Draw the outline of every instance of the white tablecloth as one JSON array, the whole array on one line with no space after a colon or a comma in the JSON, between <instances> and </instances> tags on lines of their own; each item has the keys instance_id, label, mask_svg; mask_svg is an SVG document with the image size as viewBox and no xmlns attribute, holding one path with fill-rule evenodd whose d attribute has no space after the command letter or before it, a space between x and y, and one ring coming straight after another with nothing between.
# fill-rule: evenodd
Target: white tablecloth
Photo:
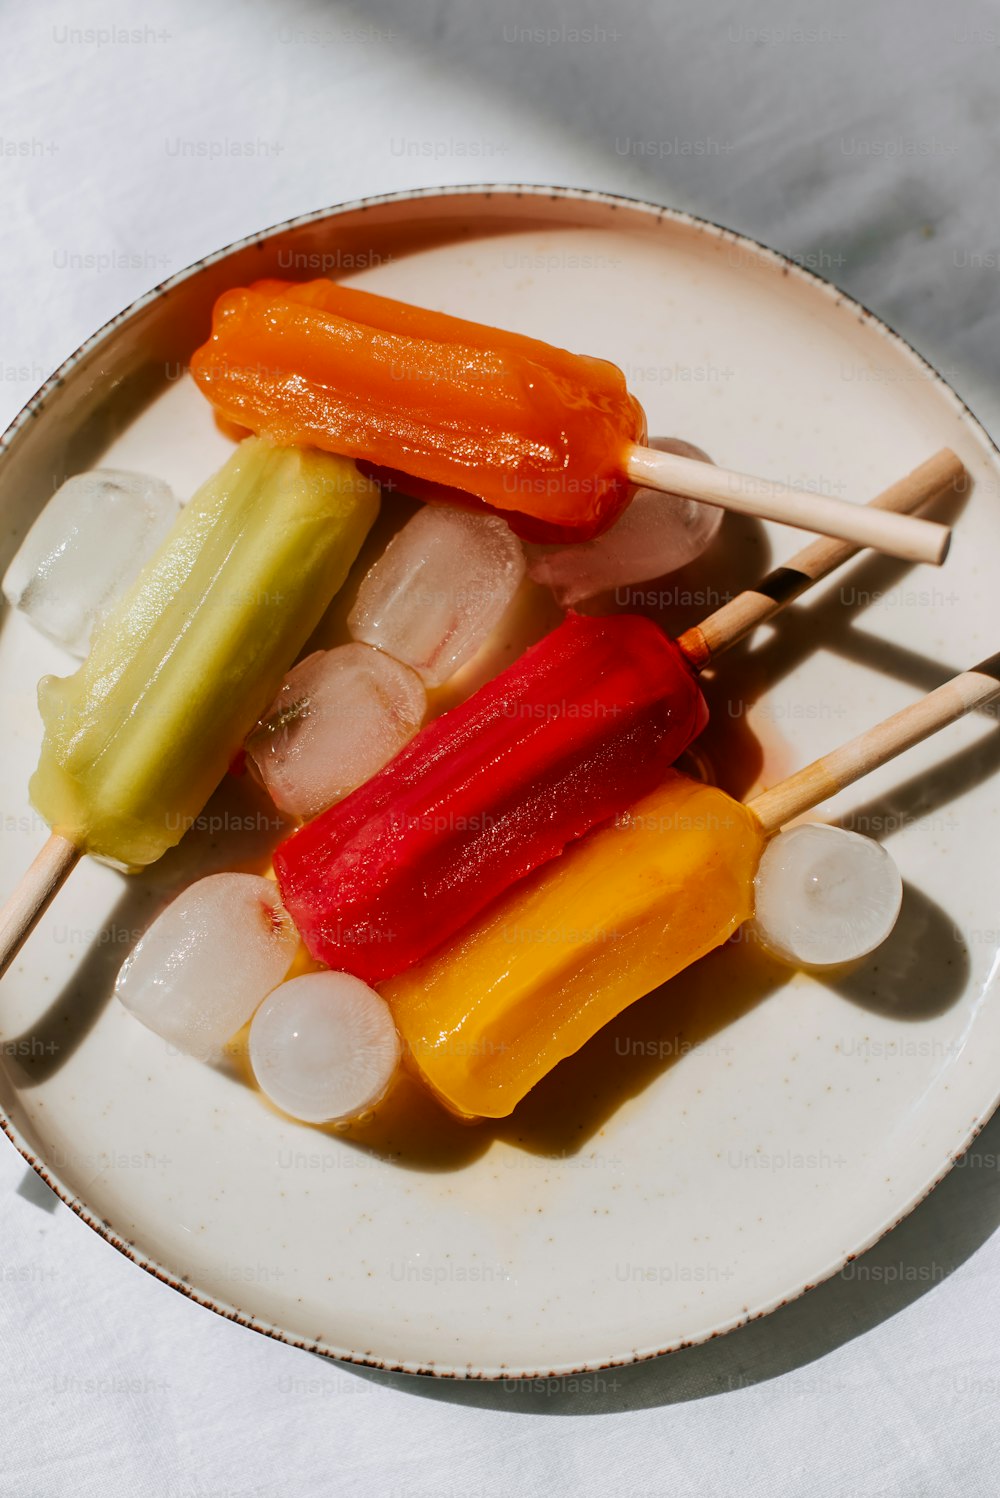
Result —
<instances>
[{"instance_id":1,"label":"white tablecloth","mask_svg":"<svg viewBox=\"0 0 1000 1498\"><path fill-rule=\"evenodd\" d=\"M936 362L994 431L1000 430L1000 117L995 103L1000 15L986 0L743 6L731 0L616 0L615 5L494 7L465 0L372 0L362 8L313 0L166 0L149 7L62 1L5 8L0 53L3 282L0 416L5 424L51 369L93 329L154 282L245 232L326 203L415 185L483 180L568 183L626 191L692 209L777 245L861 297ZM852 1271L763 1322L722 1341L643 1367L540 1388L436 1384L333 1366L214 1318L129 1265L51 1196L7 1143L0 1144L1 1498L309 1498L326 1493L441 1498L574 1494L619 1498L823 1495L832 1498L977 1498L998 1491L1000 1125L993 1123L965 1162L917 1212Z\"/></svg>"}]
</instances>

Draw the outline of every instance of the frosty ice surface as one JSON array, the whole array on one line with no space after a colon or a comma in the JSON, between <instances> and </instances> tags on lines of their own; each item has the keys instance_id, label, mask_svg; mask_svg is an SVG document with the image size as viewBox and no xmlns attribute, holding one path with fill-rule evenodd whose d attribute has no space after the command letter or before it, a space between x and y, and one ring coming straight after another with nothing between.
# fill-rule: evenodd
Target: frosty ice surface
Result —
<instances>
[{"instance_id":1,"label":"frosty ice surface","mask_svg":"<svg viewBox=\"0 0 1000 1498\"><path fill-rule=\"evenodd\" d=\"M374 774L416 733L425 714L426 696L419 677L402 663L367 645L354 643L313 654L288 673L277 697L247 741L247 754L279 809L304 820L315 816Z\"/></svg>"},{"instance_id":2,"label":"frosty ice surface","mask_svg":"<svg viewBox=\"0 0 1000 1498\"><path fill-rule=\"evenodd\" d=\"M116 996L138 1020L177 1048L200 1059L211 1059L249 1018L264 997L283 980L294 958L299 938L272 881L255 875L225 872L200 879L174 900L149 928L122 967L116 986Z\"/></svg>"},{"instance_id":3,"label":"frosty ice surface","mask_svg":"<svg viewBox=\"0 0 1000 1498\"><path fill-rule=\"evenodd\" d=\"M81 658L87 654L93 629L108 608L117 601L150 559L176 519L179 505L168 485L157 478L136 473L107 469L78 474L62 484L36 519L9 566L3 581L3 591L10 604L25 613L39 630Z\"/></svg>"},{"instance_id":4,"label":"frosty ice surface","mask_svg":"<svg viewBox=\"0 0 1000 1498\"><path fill-rule=\"evenodd\" d=\"M785 960L808 966L826 966L853 961L867 954L886 939L896 922L902 899L902 880L893 859L878 842L842 828L817 823L796 825L781 832L765 849L755 881L755 931L763 944Z\"/></svg>"},{"instance_id":5,"label":"frosty ice surface","mask_svg":"<svg viewBox=\"0 0 1000 1498\"><path fill-rule=\"evenodd\" d=\"M719 507L649 489L639 489L620 518L606 533L592 540L554 549L530 548L528 569L532 578L551 587L560 605L568 608L598 593L666 575L688 564L708 548L717 533L724 513ZM710 462L703 450L677 439L653 438L648 446Z\"/></svg>"},{"instance_id":6,"label":"frosty ice surface","mask_svg":"<svg viewBox=\"0 0 1000 1498\"><path fill-rule=\"evenodd\" d=\"M348 623L354 638L378 647L414 668L430 686L439 685L475 654L499 622L515 594L525 572L523 548L504 520L430 505L419 511L393 539L363 580Z\"/></svg>"}]
</instances>

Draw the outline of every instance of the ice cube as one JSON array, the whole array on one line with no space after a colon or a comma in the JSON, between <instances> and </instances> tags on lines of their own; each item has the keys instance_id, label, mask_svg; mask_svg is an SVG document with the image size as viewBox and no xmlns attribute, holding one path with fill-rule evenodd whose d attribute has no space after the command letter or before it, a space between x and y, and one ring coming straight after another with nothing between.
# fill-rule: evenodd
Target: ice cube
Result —
<instances>
[{"instance_id":1,"label":"ice cube","mask_svg":"<svg viewBox=\"0 0 1000 1498\"><path fill-rule=\"evenodd\" d=\"M753 927L764 946L783 959L802 966L828 966L853 961L871 952L887 938L896 922L902 899L902 880L893 859L878 842L853 832L823 824L800 824L780 833L766 847L755 881L756 907Z\"/></svg>"},{"instance_id":2,"label":"ice cube","mask_svg":"<svg viewBox=\"0 0 1000 1498\"><path fill-rule=\"evenodd\" d=\"M304 820L315 816L377 772L418 731L426 709L426 693L418 676L407 666L368 645L353 643L310 655L290 672L271 706L245 744L248 759L281 811Z\"/></svg>"},{"instance_id":3,"label":"ice cube","mask_svg":"<svg viewBox=\"0 0 1000 1498\"><path fill-rule=\"evenodd\" d=\"M504 520L427 504L397 534L363 580L348 622L352 635L412 666L430 686L440 685L476 653L500 621L526 572L523 548Z\"/></svg>"},{"instance_id":4,"label":"ice cube","mask_svg":"<svg viewBox=\"0 0 1000 1498\"><path fill-rule=\"evenodd\" d=\"M298 935L271 879L240 873L220 873L200 879L175 899L151 925L120 969L115 995L136 1018L178 1049L206 1061L217 1057L225 1043L250 1017L263 998L283 980L295 956Z\"/></svg>"},{"instance_id":5,"label":"ice cube","mask_svg":"<svg viewBox=\"0 0 1000 1498\"><path fill-rule=\"evenodd\" d=\"M720 507L650 489L638 489L620 519L608 531L592 540L554 549L530 547L528 570L533 579L550 587L562 607L568 608L601 592L659 577L685 566L706 550L716 535L724 514ZM648 446L708 462L712 460L699 448L678 439L653 438Z\"/></svg>"},{"instance_id":6,"label":"ice cube","mask_svg":"<svg viewBox=\"0 0 1000 1498\"><path fill-rule=\"evenodd\" d=\"M2 589L10 604L24 612L42 632L81 658L87 654L93 629L114 602L123 594L167 534L180 509L170 487L154 476L108 469L82 473L64 482L39 514L6 571Z\"/></svg>"},{"instance_id":7,"label":"ice cube","mask_svg":"<svg viewBox=\"0 0 1000 1498\"><path fill-rule=\"evenodd\" d=\"M358 978L344 973L324 971L295 978L276 989L255 1014L249 1036L250 1063L261 1089L281 1110L302 1121L317 1123L345 1121L374 1106L387 1090L400 1059L400 1043L387 1002Z\"/></svg>"}]
</instances>

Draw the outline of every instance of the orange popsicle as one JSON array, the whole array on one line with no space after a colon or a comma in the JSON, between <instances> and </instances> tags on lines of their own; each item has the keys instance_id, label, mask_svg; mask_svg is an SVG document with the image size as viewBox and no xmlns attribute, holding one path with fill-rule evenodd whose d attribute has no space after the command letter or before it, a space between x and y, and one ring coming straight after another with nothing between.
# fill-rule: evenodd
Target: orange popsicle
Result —
<instances>
[{"instance_id":1,"label":"orange popsicle","mask_svg":"<svg viewBox=\"0 0 1000 1498\"><path fill-rule=\"evenodd\" d=\"M531 338L420 308L324 280L300 284L269 280L225 293L216 303L211 338L191 357L192 376L223 417L285 445L311 445L367 461L450 491L451 501L479 502L504 514L518 533L533 539L583 539L607 529L623 510L632 491L624 472L626 448L645 439L645 418L639 403L628 393L622 372L610 362L567 352Z\"/></svg>"},{"instance_id":2,"label":"orange popsicle","mask_svg":"<svg viewBox=\"0 0 1000 1498\"><path fill-rule=\"evenodd\" d=\"M646 419L621 370L606 360L574 354L529 337L320 280L301 284L264 280L224 294L216 303L211 337L192 357L191 374L222 417L282 444L320 447L369 465L376 477L420 498L500 512L521 537L540 542L586 540L602 533L620 516L638 484L884 550L905 559L942 563L951 534L945 526L912 516L887 513L644 446Z\"/></svg>"}]
</instances>

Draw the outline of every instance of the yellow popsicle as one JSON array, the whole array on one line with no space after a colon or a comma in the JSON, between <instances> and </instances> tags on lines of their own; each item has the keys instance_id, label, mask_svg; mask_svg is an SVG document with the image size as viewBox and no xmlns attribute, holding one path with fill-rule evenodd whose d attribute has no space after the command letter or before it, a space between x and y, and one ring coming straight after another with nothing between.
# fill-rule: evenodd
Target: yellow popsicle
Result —
<instances>
[{"instance_id":1,"label":"yellow popsicle","mask_svg":"<svg viewBox=\"0 0 1000 1498\"><path fill-rule=\"evenodd\" d=\"M196 818L342 583L378 512L377 488L346 459L318 452L278 448L254 436L242 442L222 469L194 494L160 549L97 632L88 658L72 677L44 677L38 691L46 738L30 788L32 803L53 828L81 849L130 870L146 866L179 841Z\"/></svg>"},{"instance_id":2,"label":"yellow popsicle","mask_svg":"<svg viewBox=\"0 0 1000 1498\"><path fill-rule=\"evenodd\" d=\"M514 887L473 924L423 962L379 987L391 1005L401 1034L425 1081L452 1110L468 1116L505 1117L538 1081L626 1007L723 942L753 913L753 881L766 837L754 813L719 790L670 771L663 785L617 820L574 844L560 857Z\"/></svg>"}]
</instances>

